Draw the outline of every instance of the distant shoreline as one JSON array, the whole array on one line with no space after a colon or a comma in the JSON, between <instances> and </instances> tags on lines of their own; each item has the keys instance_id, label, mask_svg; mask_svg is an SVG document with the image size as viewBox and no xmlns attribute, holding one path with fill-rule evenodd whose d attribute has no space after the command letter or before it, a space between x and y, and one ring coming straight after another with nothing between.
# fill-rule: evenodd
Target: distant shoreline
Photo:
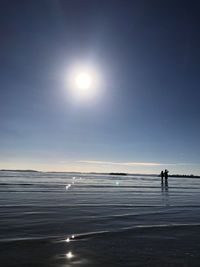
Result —
<instances>
[{"instance_id":1,"label":"distant shoreline","mask_svg":"<svg viewBox=\"0 0 200 267\"><path fill-rule=\"evenodd\" d=\"M6 171L15 172L41 172L43 171L31 170L22 170L8 169L1 169L0 171L3 172L8 172Z\"/></svg>"},{"instance_id":2,"label":"distant shoreline","mask_svg":"<svg viewBox=\"0 0 200 267\"><path fill-rule=\"evenodd\" d=\"M189 175L181 175L177 174L175 175L169 175L169 177L182 178L200 178L200 176L198 175L191 175L193 174Z\"/></svg>"}]
</instances>

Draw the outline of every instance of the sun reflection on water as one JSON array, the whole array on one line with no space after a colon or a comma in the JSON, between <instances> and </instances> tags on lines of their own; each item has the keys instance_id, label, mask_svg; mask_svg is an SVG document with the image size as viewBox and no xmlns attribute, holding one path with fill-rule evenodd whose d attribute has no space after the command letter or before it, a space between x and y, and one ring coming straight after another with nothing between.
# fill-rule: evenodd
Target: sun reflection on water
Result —
<instances>
[{"instance_id":1,"label":"sun reflection on water","mask_svg":"<svg viewBox=\"0 0 200 267\"><path fill-rule=\"evenodd\" d=\"M68 190L71 186L71 184L67 184L69 185L66 185L66 190Z\"/></svg>"},{"instance_id":2,"label":"sun reflection on water","mask_svg":"<svg viewBox=\"0 0 200 267\"><path fill-rule=\"evenodd\" d=\"M74 256L72 252L70 250L67 254L66 252L66 257L69 259L73 258Z\"/></svg>"},{"instance_id":3,"label":"sun reflection on water","mask_svg":"<svg viewBox=\"0 0 200 267\"><path fill-rule=\"evenodd\" d=\"M77 178L77 177L74 176L70 179L72 179L71 183L67 184L65 187L66 191L70 189L69 188L73 186L81 180L82 180L82 177Z\"/></svg>"},{"instance_id":4,"label":"sun reflection on water","mask_svg":"<svg viewBox=\"0 0 200 267\"><path fill-rule=\"evenodd\" d=\"M75 235L70 236L72 237L67 237L64 241L68 243L71 241L73 241L71 240L75 238Z\"/></svg>"}]
</instances>

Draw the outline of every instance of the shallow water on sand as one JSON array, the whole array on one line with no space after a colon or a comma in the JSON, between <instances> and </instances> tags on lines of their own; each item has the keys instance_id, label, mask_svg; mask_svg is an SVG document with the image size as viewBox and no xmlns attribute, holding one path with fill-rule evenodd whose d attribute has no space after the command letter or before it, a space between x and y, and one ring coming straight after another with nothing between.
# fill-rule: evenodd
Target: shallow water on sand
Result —
<instances>
[{"instance_id":1,"label":"shallow water on sand","mask_svg":"<svg viewBox=\"0 0 200 267\"><path fill-rule=\"evenodd\" d=\"M200 230L200 179L190 178L169 178L168 187L161 187L160 177L146 176L118 176L90 174L60 173L0 172L0 230L1 266L117 266L200 266L200 244L199 240Z\"/></svg>"}]
</instances>

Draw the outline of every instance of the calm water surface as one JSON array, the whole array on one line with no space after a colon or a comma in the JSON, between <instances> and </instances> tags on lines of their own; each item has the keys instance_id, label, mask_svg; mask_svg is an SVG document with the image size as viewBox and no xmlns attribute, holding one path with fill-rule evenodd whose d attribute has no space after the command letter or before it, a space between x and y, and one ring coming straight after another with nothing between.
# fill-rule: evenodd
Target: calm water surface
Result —
<instances>
[{"instance_id":1,"label":"calm water surface","mask_svg":"<svg viewBox=\"0 0 200 267\"><path fill-rule=\"evenodd\" d=\"M200 239L200 179L184 178L169 178L168 187L162 187L159 177L147 176L123 176L95 175L68 173L62 173L0 172L0 226L1 266L93 266L200 266Z\"/></svg>"}]
</instances>

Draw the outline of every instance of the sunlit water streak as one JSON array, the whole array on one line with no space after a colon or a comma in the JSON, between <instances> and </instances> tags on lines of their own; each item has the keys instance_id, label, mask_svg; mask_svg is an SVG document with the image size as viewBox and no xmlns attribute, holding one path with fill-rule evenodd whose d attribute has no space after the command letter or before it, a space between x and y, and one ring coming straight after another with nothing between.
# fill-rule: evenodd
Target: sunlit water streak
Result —
<instances>
[{"instance_id":1,"label":"sunlit water streak","mask_svg":"<svg viewBox=\"0 0 200 267\"><path fill-rule=\"evenodd\" d=\"M91 174L59 173L38 173L0 172L0 240L3 251L2 261L4 266L63 266L83 265L88 266L141 266L150 256L152 260L148 266L163 266L167 256L171 266L183 266L183 261L187 261L185 266L189 266L192 259L192 266L199 266L198 245L197 238L200 227L200 179L190 178L169 178L169 187L161 187L160 177L148 176L116 176ZM164 245L169 246L168 240L173 241L174 247L166 252ZM143 249L141 241L149 244L147 248ZM156 257L159 253L163 256ZM14 257L18 263L13 261ZM183 246L187 242L188 246Z\"/></svg>"}]
</instances>

